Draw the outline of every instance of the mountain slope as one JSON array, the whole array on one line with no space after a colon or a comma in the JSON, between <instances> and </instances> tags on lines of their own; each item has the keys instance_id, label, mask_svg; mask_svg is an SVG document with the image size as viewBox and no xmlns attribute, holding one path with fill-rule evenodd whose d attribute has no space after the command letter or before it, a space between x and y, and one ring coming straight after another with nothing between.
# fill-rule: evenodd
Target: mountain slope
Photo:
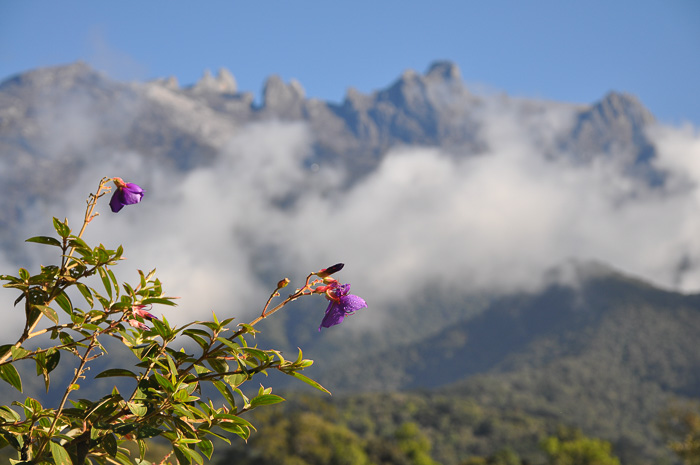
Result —
<instances>
[{"instance_id":1,"label":"mountain slope","mask_svg":"<svg viewBox=\"0 0 700 465\"><path fill-rule=\"evenodd\" d=\"M402 389L406 390L431 388L456 399L469 399L484 408L494 408L504 412L522 412L533 417L581 428L588 434L611 440L621 455L648 460L664 448L657 425L660 416L672 398L700 398L700 351L696 348L700 329L700 295L687 295L661 290L646 283L597 266L579 266L579 282L553 284L539 292L523 293L496 298L478 315L389 350L368 353L363 351L353 360L339 360L331 371L322 373L321 381L344 392Z\"/></svg>"}]
</instances>

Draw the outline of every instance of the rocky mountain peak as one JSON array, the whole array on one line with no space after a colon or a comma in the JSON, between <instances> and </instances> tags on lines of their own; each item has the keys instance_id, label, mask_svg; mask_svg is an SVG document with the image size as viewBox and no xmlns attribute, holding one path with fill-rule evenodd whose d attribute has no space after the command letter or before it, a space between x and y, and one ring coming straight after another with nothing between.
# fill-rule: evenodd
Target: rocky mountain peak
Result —
<instances>
[{"instance_id":1,"label":"rocky mountain peak","mask_svg":"<svg viewBox=\"0 0 700 465\"><path fill-rule=\"evenodd\" d=\"M603 99L593 105L592 112L596 114L606 123L611 123L623 119L629 119L633 124L642 125L654 122L654 117L635 96L627 93L609 92Z\"/></svg>"},{"instance_id":2,"label":"rocky mountain peak","mask_svg":"<svg viewBox=\"0 0 700 465\"><path fill-rule=\"evenodd\" d=\"M215 78L208 69L204 71L203 77L191 88L196 93L214 92L219 93L237 93L237 83L231 72L224 68L220 68Z\"/></svg>"},{"instance_id":3,"label":"rocky mountain peak","mask_svg":"<svg viewBox=\"0 0 700 465\"><path fill-rule=\"evenodd\" d=\"M579 113L577 120L565 144L566 149L571 151L579 160L586 161L602 154L613 155L625 160L631 166L646 165L655 155L655 149L646 134L646 127L654 122L654 118L647 108L634 96L626 93L610 92L602 99ZM651 180L656 179L656 175L651 171L643 175ZM649 171L647 166L643 169Z\"/></svg>"},{"instance_id":4,"label":"rocky mountain peak","mask_svg":"<svg viewBox=\"0 0 700 465\"><path fill-rule=\"evenodd\" d=\"M297 80L293 79L286 85L280 76L274 75L268 78L264 86L263 93L263 108L267 110L273 110L288 113L299 108L304 101L305 95L305 91L302 86Z\"/></svg>"},{"instance_id":5,"label":"rocky mountain peak","mask_svg":"<svg viewBox=\"0 0 700 465\"><path fill-rule=\"evenodd\" d=\"M37 69L13 76L0 83L0 88L7 88L12 86L16 86L39 89L47 87L56 87L66 89L79 86L83 86L88 88L99 86L109 80L106 76L92 68L84 62L78 61L72 64Z\"/></svg>"},{"instance_id":6,"label":"rocky mountain peak","mask_svg":"<svg viewBox=\"0 0 700 465\"><path fill-rule=\"evenodd\" d=\"M426 78L430 81L437 81L458 82L462 82L461 73L458 67L455 63L448 61L436 61L431 64L426 74Z\"/></svg>"}]
</instances>

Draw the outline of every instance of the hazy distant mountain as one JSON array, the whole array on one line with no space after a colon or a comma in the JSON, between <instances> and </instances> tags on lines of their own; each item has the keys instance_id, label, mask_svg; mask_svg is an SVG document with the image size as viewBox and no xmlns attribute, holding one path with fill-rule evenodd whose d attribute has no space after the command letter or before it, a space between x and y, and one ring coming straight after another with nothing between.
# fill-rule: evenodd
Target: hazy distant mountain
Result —
<instances>
[{"instance_id":1,"label":"hazy distant mountain","mask_svg":"<svg viewBox=\"0 0 700 465\"><path fill-rule=\"evenodd\" d=\"M612 92L591 106L497 96L481 96L471 93L461 80L460 71L450 62L435 62L424 75L409 70L387 88L365 95L351 88L340 105L306 98L301 84L295 80L286 85L278 76L271 76L264 85L262 103L256 106L252 93L238 92L234 77L224 69L214 78L208 72L195 86L180 88L172 78L150 82L117 82L79 62L69 65L31 71L8 79L0 84L0 148L4 163L15 161L9 168L20 171L35 163L49 163L57 157L74 159L113 149L133 150L184 169L209 163L224 140L249 122L263 120L306 121L313 130L317 150L308 159L321 158L338 160L358 173L371 169L389 148L399 145L439 146L453 149L462 156L477 155L485 149L480 127L485 106L495 105L517 113L524 123L537 132L538 118L552 108L561 111L562 121L571 114L572 122L562 124L553 141L543 150L588 161L618 148L629 152L629 166L647 161L654 152L643 132L654 118L634 96ZM74 129L80 123L90 123L91 137L66 146L56 145L55 134L45 132L49 120L63 123L66 130ZM74 109L92 115L90 121L70 121Z\"/></svg>"},{"instance_id":2,"label":"hazy distant mountain","mask_svg":"<svg viewBox=\"0 0 700 465\"><path fill-rule=\"evenodd\" d=\"M273 239L298 232L284 214L287 210L309 222L304 210L294 211L295 201L311 185L327 224L339 221L334 209L344 194L382 170L409 177L407 183L423 183L422 196L406 196L405 204L414 207L442 181L431 179L432 171L415 174L413 166L397 166L397 147L437 148L452 159L485 159L494 145L522 133L531 159L591 168L578 181L578 196L609 184L586 185L606 162L615 166L621 190L586 204L597 215L617 216L625 201L650 198L655 212L665 211L667 197L653 197L667 175L654 161L658 151L648 132L655 119L634 96L613 91L591 105L476 94L468 89L454 63L437 62L424 74L407 70L390 86L367 95L350 88L340 105L307 98L301 84L274 76L265 82L260 105L251 93L239 91L232 73L207 74L192 87L180 87L173 78L147 82L117 82L81 63L26 72L0 83L0 246L10 261L21 256L22 226L49 212L63 190L94 166L142 169L153 180L166 175L174 179L159 183L160 187L202 176L189 190L205 189L216 183L231 182L212 193L212 198L240 185L238 210L215 204L217 218L238 217L243 209L261 209L262 222L249 228L232 220L213 225L205 219L179 218L176 227L192 224L201 230L221 228L220 243L199 253L215 270L198 284L216 300L230 300L248 281L230 283L224 272L233 267L224 251L232 248L249 274L264 275L276 283L285 243ZM398 297L368 308L372 328L337 331L329 338L316 333L324 302L302 303L266 322L259 342L292 351L299 347L318 362L310 372L336 392L386 389L443 388L491 402L563 419L611 438L621 438L609 425L616 424L638 444L651 435L653 417L671 395L700 397L700 357L696 348L700 325L699 297L661 290L602 267L578 264L569 268L570 280L561 275L526 291L498 287L501 268L489 269L496 252L488 252L476 271L448 261L460 259L459 250L471 244L462 227L431 216L416 240L399 230L389 235L390 242L406 242L404 253L375 264L373 258L386 244L371 250L366 264L367 282L388 280L387 289ZM307 179L285 165L271 180L218 177L224 152L236 161L238 147L229 148L230 139L254 131L256 123L300 122L311 142L299 157L310 173L322 165L347 174L336 184ZM695 263L681 241L654 252L667 258L679 275ZM494 224L498 237L541 221L532 209L504 229L486 205L485 227ZM431 268L422 268L421 256L407 253L433 239L450 245ZM469 216L475 210L440 198L416 211L425 215L444 206L447 217ZM263 150L230 170L254 168L257 175L271 168ZM482 269L495 275L496 286L480 291L462 285L479 279ZM170 239L168 226L154 232L137 224L137 233L160 243ZM370 224L355 239L366 249L381 232ZM529 257L531 245L515 233L514 247ZM419 275L418 283L388 278L407 270ZM561 207L564 224L572 223L580 212ZM645 225L632 215L630 242ZM178 255L183 244L168 245L161 258ZM562 192L554 188L533 198L549 200ZM389 192L377 190L369 203L381 203ZM177 216L182 212L174 199L166 216ZM498 163L485 169L490 176L499 176ZM266 189L249 193L248 187L267 182ZM615 421L601 422L597 416L603 411ZM543 247L530 254L550 253L550 242ZM216 286L211 277L220 275L226 284ZM263 203L252 203L255 196L270 195ZM369 207L348 209L358 217ZM382 165L393 149L393 166ZM185 245L198 241L196 235L183 239ZM312 245L293 244L312 254ZM475 166L459 166L467 176ZM583 239L577 236L572 240L575 250ZM427 166L426 158L418 158L418 167ZM503 270L518 265L506 260ZM540 272L524 267L526 276ZM556 228L552 243L562 238ZM147 193L167 200L168 194ZM279 188L289 176L294 182ZM223 299L215 292L225 286Z\"/></svg>"},{"instance_id":3,"label":"hazy distant mountain","mask_svg":"<svg viewBox=\"0 0 700 465\"><path fill-rule=\"evenodd\" d=\"M39 69L14 76L0 83L0 179L4 194L0 198L0 227L11 235L36 199L48 199L79 176L82 167L132 153L154 166L185 172L212 165L230 138L245 131L251 123L266 121L301 121L309 127L313 148L304 158L308 166L318 163L343 167L348 183L356 183L379 165L389 149L404 146L440 147L457 157L475 157L487 152L495 137L484 124L500 114L509 115L536 144L542 156L589 164L597 159L614 156L630 175L658 185L664 175L651 165L656 150L644 131L654 120L646 108L633 96L613 92L591 105L473 94L464 84L455 64L448 62L435 62L424 75L409 69L388 87L366 95L351 88L340 105L307 98L300 82L284 83L277 75L268 78L259 106L250 92L239 92L234 77L224 69L215 77L208 73L194 86L182 88L173 78L147 82L117 82L80 62L70 65ZM1 242L10 247L7 235Z\"/></svg>"},{"instance_id":4,"label":"hazy distant mountain","mask_svg":"<svg viewBox=\"0 0 700 465\"><path fill-rule=\"evenodd\" d=\"M511 98L504 95L475 95L464 84L455 64L437 61L423 74L408 70L387 88L365 95L350 89L341 105L306 98L300 82L285 83L277 76L270 77L264 85L262 102L257 106L251 93L239 92L233 75L224 69L214 76L207 72L198 84L182 88L172 78L143 83L115 81L82 63L30 71L0 83L0 213L1 241L10 257L15 251L10 245L22 240L13 235L36 199L49 199L79 176L81 168L134 152L157 168L188 172L213 164L227 141L257 121L302 121L311 129L313 151L305 155L305 163L337 163L349 171L348 182L355 183L374 170L391 147L403 146L440 147L455 157L480 157L495 138L484 129L485 116L508 115L532 137L545 157L566 159L575 163L594 163L597 158L616 156L628 175L644 182L659 183L663 176L651 163L655 150L645 131L654 118L634 96L613 92L591 105ZM437 337L436 343L451 347L439 356L450 369L430 378L429 386L440 385L507 364L513 352L521 353L532 342L549 334L551 324L562 319L564 325L575 325L573 317L600 315L603 307L574 310L572 302L586 306L590 295L565 288L553 288L541 298L558 298L568 314L549 308L540 311L555 312L542 321L521 314L510 329L504 325L521 304L511 300L490 304L491 294L445 292L441 297L413 295L410 308L381 309L392 319L389 334L373 340L375 352L400 344L403 337ZM299 311L269 324L280 342L311 348L318 344L336 345L339 350L347 339L319 343L305 328L318 318L316 313ZM379 384L399 388L422 386L430 367L420 360L422 345L400 349L402 354L414 354L414 359L398 359L391 365L401 376ZM425 306L430 306L431 329L422 329ZM489 307L480 319L467 319ZM512 330L510 336L486 336ZM462 351L483 356L460 357ZM382 359L393 357L391 350ZM504 339L508 344L493 343Z\"/></svg>"},{"instance_id":5,"label":"hazy distant mountain","mask_svg":"<svg viewBox=\"0 0 700 465\"><path fill-rule=\"evenodd\" d=\"M627 463L656 463L667 451L657 425L661 415L673 399L700 398L700 353L696 347L700 331L700 296L665 291L596 263L575 263L567 271L568 279L555 282L543 290L493 297L483 309L461 320L447 324L430 303L404 308L405 318L415 324L375 335L376 339L391 338L390 347L382 349L375 340L344 340L344 347L305 345L324 368L317 377L321 382L352 399L359 393L413 391L423 400L439 394L460 401L472 401L483 408L494 408L505 418L517 414L528 415L546 422L579 427L587 434L611 440L617 453ZM439 438L461 427L461 420L448 415L434 434ZM489 431L496 437L509 427L495 420ZM520 433L510 432L524 439L528 434L526 429Z\"/></svg>"},{"instance_id":6,"label":"hazy distant mountain","mask_svg":"<svg viewBox=\"0 0 700 465\"><path fill-rule=\"evenodd\" d=\"M436 331L417 327L415 337L405 345L400 344L375 356L383 362L363 367L364 376L377 381L376 387L413 388L444 386L476 374L544 370L565 360L583 364L602 377L612 372L617 376L632 376L640 384L653 383L661 389L677 395L700 396L700 353L695 348L700 329L700 296L663 291L641 281L627 277L600 265L586 263L574 265L575 281L555 283L538 292L513 294L495 298L477 315ZM339 384L354 390L368 387L358 374L344 369ZM392 366L391 374L382 379L384 366Z\"/></svg>"}]
</instances>

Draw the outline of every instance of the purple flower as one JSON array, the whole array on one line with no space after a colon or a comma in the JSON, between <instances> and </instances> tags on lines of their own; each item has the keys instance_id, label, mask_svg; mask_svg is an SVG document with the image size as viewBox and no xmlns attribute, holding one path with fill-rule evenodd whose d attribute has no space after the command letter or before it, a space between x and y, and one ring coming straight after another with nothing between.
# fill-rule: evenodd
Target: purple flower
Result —
<instances>
[{"instance_id":1,"label":"purple flower","mask_svg":"<svg viewBox=\"0 0 700 465\"><path fill-rule=\"evenodd\" d=\"M124 206L138 203L141 201L145 191L139 186L133 183L126 183L120 178L114 178L113 181L117 188L113 194L110 203L111 210L115 213L120 211Z\"/></svg>"},{"instance_id":2,"label":"purple flower","mask_svg":"<svg viewBox=\"0 0 700 465\"><path fill-rule=\"evenodd\" d=\"M325 291L327 299L331 301L326 310L325 315L319 327L319 332L323 327L327 328L341 323L346 315L349 315L362 308L368 307L365 300L360 297L348 293L350 289L350 284L341 285L336 281L330 284Z\"/></svg>"}]
</instances>

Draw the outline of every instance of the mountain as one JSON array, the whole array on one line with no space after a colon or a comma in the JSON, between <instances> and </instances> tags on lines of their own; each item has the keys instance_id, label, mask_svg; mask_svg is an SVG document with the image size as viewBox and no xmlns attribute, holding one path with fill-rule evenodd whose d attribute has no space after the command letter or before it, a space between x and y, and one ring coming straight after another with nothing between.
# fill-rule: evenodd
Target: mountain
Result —
<instances>
[{"instance_id":1,"label":"mountain","mask_svg":"<svg viewBox=\"0 0 700 465\"><path fill-rule=\"evenodd\" d=\"M255 421L260 435L282 418L311 415L306 421L343 425L358 434L377 439L408 423L420 424L442 464L457 464L470 454L490 455L508 445L524 457L541 457L537 441L561 427L580 428L586 435L603 438L613 444L613 452L627 464L653 464L670 458L657 424L673 400L700 398L700 353L697 349L697 338L700 333L700 294L685 294L664 290L595 262L569 263L566 270L554 272L551 284L539 290L440 302L425 301L402 310L406 321L378 332L352 332L325 339L311 338L306 328L318 321L309 308L295 307L266 322L255 342L262 347L275 347L291 354L300 346L315 363L308 373L333 391L333 397L303 397L298 392L301 384L275 373L260 381L291 400L284 410L264 412ZM25 385L43 400L41 379L24 374ZM9 386L0 386L5 397L15 395ZM452 320L443 315L452 310ZM93 367L96 373L106 367Z\"/></svg>"},{"instance_id":2,"label":"mountain","mask_svg":"<svg viewBox=\"0 0 700 465\"><path fill-rule=\"evenodd\" d=\"M420 432L432 446L432 457L442 464L456 465L473 456L490 457L507 448L529 463L547 463L538 443L545 437L572 428L580 428L586 436L602 438L613 445L612 453L626 464L675 463L657 424L673 401L700 398L700 354L697 349L697 338L700 333L700 295L665 291L596 262L570 263L545 289L494 296L478 311L450 324L434 327L441 314L425 303L404 310L412 324L389 329L372 338L344 339L344 347L318 346L305 340L303 346L324 368L317 378L334 391L333 397L306 396L286 392L289 402L276 411L259 412L254 418L259 431L245 447L236 443L220 463L235 459L245 463L278 463L281 451L304 456L304 450L279 444L280 439L303 433L307 444L321 444L339 435L355 447L363 447L368 456L395 447L398 432L410 425L420 425ZM393 342L384 346L377 339L388 338ZM344 450L337 445L324 452Z\"/></svg>"},{"instance_id":3,"label":"mountain","mask_svg":"<svg viewBox=\"0 0 700 465\"><path fill-rule=\"evenodd\" d=\"M576 360L603 374L610 371L632 377L640 383L654 383L659 388L678 395L700 396L700 353L693 349L695 339L700 332L700 296L665 291L597 264L586 263L575 265L577 280L572 283L554 283L539 291L494 297L488 305L474 317L464 319L436 332L420 334L421 344L399 345L375 356L403 376L382 379L381 370L363 367L364 376L377 380L379 385L395 388L419 388L445 386L473 375L487 373L511 373L520 369L541 370L566 360ZM344 370L340 384L353 390L362 389L364 381L355 373Z\"/></svg>"},{"instance_id":4,"label":"mountain","mask_svg":"<svg viewBox=\"0 0 700 465\"><path fill-rule=\"evenodd\" d=\"M409 69L387 88L365 95L350 87L343 102L338 104L306 98L302 85L294 80L286 84L277 76L270 77L264 85L262 104L256 106L252 93L238 91L235 79L226 69L214 77L208 72L193 86L182 88L172 79L128 83L115 81L80 62L69 65L35 70L9 78L0 84L0 147L4 163L13 162L12 169L26 168L16 160L44 162L53 157L76 158L98 148L138 151L184 170L209 163L224 140L247 123L264 120L303 121L310 125L316 142L312 158L340 160L355 173L362 173L376 166L388 149L400 145L440 146L458 150L462 156L477 155L485 150L485 140L480 132L485 110L495 105L514 111L534 130L539 117L553 109L572 119L556 134L556 144L547 149L554 152L563 148L582 159L601 156L617 146L636 153L628 162L632 164L646 161L654 152L643 130L654 121L648 110L632 95L612 92L591 106L512 98L474 95L465 87L456 64L436 61L423 75ZM56 144L56 133L47 132L48 122L60 123L63 130L76 130L79 123L89 123L91 137L71 141L70 145ZM81 115L90 115L90 121L74 120Z\"/></svg>"},{"instance_id":5,"label":"mountain","mask_svg":"<svg viewBox=\"0 0 700 465\"><path fill-rule=\"evenodd\" d=\"M310 344L308 348L325 368L316 378L328 387L332 385L340 419L350 414L385 420L392 417L420 424L438 449L436 453L449 463L476 451L492 454L507 445L537 457L537 438L561 425L580 428L585 434L612 442L613 452L627 463L658 463L670 457L658 425L662 415L675 400L700 398L700 353L696 347L700 328L700 294L685 294L664 290L595 262L570 263L564 278L536 291L493 296L484 307L465 318L437 328L429 306L406 309L407 319L424 317L410 329L404 327L378 336L392 338L400 334L404 342L395 341L386 349L371 341L344 341L353 350L326 355ZM458 436L473 437L472 441L450 441ZM470 412L465 418L453 412L462 409ZM481 441L486 438L494 443L487 447ZM405 411L407 405L423 407ZM474 419L476 405L481 413ZM390 392L404 392L393 397Z\"/></svg>"},{"instance_id":6,"label":"mountain","mask_svg":"<svg viewBox=\"0 0 700 465\"><path fill-rule=\"evenodd\" d=\"M433 63L424 74L409 69L388 86L366 95L350 88L340 104L307 98L301 83L272 76L264 84L260 104L250 92L241 92L231 72L206 73L198 83L182 88L172 77L149 82L119 82L81 63L27 72L0 82L0 258L14 265L35 258L20 247L25 230L66 202L58 194L79 181L84 171L103 167L141 173L164 191L147 193L164 201L167 217L131 219L130 230L165 249L160 258L184 257L173 275L176 279L197 259L214 262L195 283L209 299L204 303L235 300L256 281L276 282L290 266L277 264L294 247L290 262L314 249L313 240L293 244L255 239L293 235L295 226L286 219L304 213L294 202L313 186L313 207L331 223L346 214L358 217L348 227L370 255L365 272L386 289L397 299L369 300L370 324L351 326L362 317L320 334L316 331L325 302L298 302L263 323L257 343L295 353L298 346L317 363L308 372L338 395L373 396L379 391L409 391L464 398L497 412L525 412L530 416L584 428L587 433L639 448L647 459L661 443L653 421L671 397L700 397L700 356L695 346L700 328L700 297L661 289L603 266L579 261L529 286L466 286L490 271L491 250L476 271L457 261L471 237L434 217L415 222L421 229L419 240L449 244L437 267L421 267L420 242L392 231L390 242L408 241L406 250L384 263L373 259L387 243L374 247L375 238L385 233L372 225L354 230L361 223L383 220L363 214L373 206L386 202L392 191L371 190L378 173L394 175L380 178L439 190L441 180L432 179L433 171L410 171L400 162L426 163L401 148L438 149L446 160L484 160L504 143L529 143L522 165L533 165L540 160L598 171L608 162L619 168L617 184L635 187L627 197L613 195L613 216L626 203L662 192L667 174L656 164L657 148L649 135L655 119L635 96L613 91L589 105L473 93L464 83L456 65L445 61ZM308 139L297 160L310 172L324 165L328 182L308 179L285 163L272 179L248 179L272 170L269 145L246 159L228 146L232 139L281 122ZM392 206L418 206L421 215L444 209L450 217L467 217L475 206L441 200L422 206L427 190L413 197L404 191ZM187 188L170 195L165 187L178 182L212 196L192 200L196 207L183 219L178 198ZM483 215L498 236L541 222L533 210L525 212L517 226L499 227L500 209ZM173 228L218 231L214 239L186 236L185 244L174 242ZM357 196L356 185L375 193L362 208L344 210L346 196ZM196 214L234 188L240 203L214 206L216 215L200 217ZM470 175L480 167L463 163L463 179L453 187L479 185ZM256 202L254 186L267 181L271 186L270 202ZM182 252L191 245L214 241L194 258ZM226 274L233 259L244 261L245 272ZM235 220L245 214L259 222L249 229ZM526 238L516 235L517 249L531 253ZM580 193L594 195L596 185L583 183ZM566 223L573 222L579 213L564 208ZM512 177L499 184L498 194L507 193ZM408 269L420 280L394 278ZM159 230L157 222L166 222L176 216L177 223ZM550 200L561 191L547 192L536 200ZM549 253L549 245L542 251L533 246L531 254ZM279 131L262 137L285 139ZM505 269L519 264L507 258ZM284 383L271 375L268 384ZM485 171L498 178L503 170ZM447 163L443 174L458 165ZM293 180L288 190L277 187Z\"/></svg>"},{"instance_id":7,"label":"mountain","mask_svg":"<svg viewBox=\"0 0 700 465\"><path fill-rule=\"evenodd\" d=\"M435 147L460 159L481 157L504 137L497 134L499 121L517 128L545 158L590 165L613 156L630 178L652 185L662 184L664 175L652 162L655 156L654 143L646 136L654 117L633 95L612 92L590 105L586 105L472 93L462 81L459 69L453 63L442 61L432 64L424 75L409 69L387 87L365 95L351 88L341 104L306 97L301 83L271 76L264 84L261 104L257 104L252 93L239 91L233 74L223 69L214 77L208 72L193 86L181 87L171 78L145 82L118 82L80 62L68 65L34 70L7 79L0 84L0 183L4 192L0 199L0 228L6 232L0 243L16 260L17 246L12 240L34 205L55 201L57 193L77 181L85 167L132 156L153 169L184 173L215 165L231 139L246 133L257 123L279 121L306 125L312 146L304 156L306 166L328 166L345 174L345 187L359 183L378 168L390 150L402 147Z\"/></svg>"}]
</instances>

